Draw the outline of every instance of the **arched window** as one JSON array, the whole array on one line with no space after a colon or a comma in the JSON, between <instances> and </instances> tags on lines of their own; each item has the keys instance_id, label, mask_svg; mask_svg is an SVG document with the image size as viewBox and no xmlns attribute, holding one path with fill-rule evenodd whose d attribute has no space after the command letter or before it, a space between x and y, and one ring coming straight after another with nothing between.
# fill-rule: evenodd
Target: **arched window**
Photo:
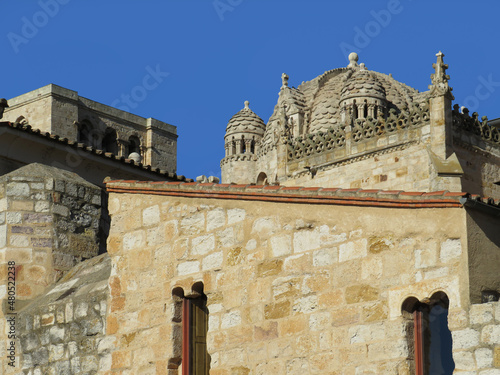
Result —
<instances>
[{"instance_id":1,"label":"arched window","mask_svg":"<svg viewBox=\"0 0 500 375\"><path fill-rule=\"evenodd\" d=\"M109 152L114 154L118 154L118 150L117 135L116 130L115 130L111 128L107 128L102 143L102 148L105 152Z\"/></svg>"},{"instance_id":2,"label":"arched window","mask_svg":"<svg viewBox=\"0 0 500 375\"><path fill-rule=\"evenodd\" d=\"M169 366L174 369L180 366L182 369L182 375L208 375L210 367L210 357L208 353L206 339L208 328L208 319L207 298L203 291L204 287L202 282L198 282L193 284L191 292L185 294L183 288L177 287L172 291L174 303L175 315L177 317L181 316L180 328L176 318L173 324L182 330L181 341L179 335L174 335L174 348L175 358L171 358L169 362Z\"/></svg>"},{"instance_id":3,"label":"arched window","mask_svg":"<svg viewBox=\"0 0 500 375\"><path fill-rule=\"evenodd\" d=\"M233 135L231 142L231 148L230 155L232 155L236 154L236 143Z\"/></svg>"},{"instance_id":4,"label":"arched window","mask_svg":"<svg viewBox=\"0 0 500 375\"><path fill-rule=\"evenodd\" d=\"M267 175L263 172L262 172L258 175L256 183L258 185L266 185L268 184Z\"/></svg>"},{"instance_id":5,"label":"arched window","mask_svg":"<svg viewBox=\"0 0 500 375\"><path fill-rule=\"evenodd\" d=\"M134 152L139 154L140 155L141 155L140 144L140 139L136 136L133 136L129 137L129 150L128 154L134 153Z\"/></svg>"},{"instance_id":6,"label":"arched window","mask_svg":"<svg viewBox=\"0 0 500 375\"><path fill-rule=\"evenodd\" d=\"M353 100L353 106L352 104L353 112L353 118L354 120L358 118L358 107L356 103L356 100Z\"/></svg>"},{"instance_id":7,"label":"arched window","mask_svg":"<svg viewBox=\"0 0 500 375\"><path fill-rule=\"evenodd\" d=\"M421 302L413 296L404 301L402 308L403 314L407 319L408 325L407 325L410 353L410 358L412 361L413 373L416 375L451 375L455 367L452 355L452 340L451 333L448 327L448 315L449 301L447 295L443 292L437 292L428 300Z\"/></svg>"},{"instance_id":8,"label":"arched window","mask_svg":"<svg viewBox=\"0 0 500 375\"><path fill-rule=\"evenodd\" d=\"M89 121L83 120L80 124L78 128L78 142L82 143L88 146L92 146L92 138L91 136L92 126Z\"/></svg>"}]
</instances>

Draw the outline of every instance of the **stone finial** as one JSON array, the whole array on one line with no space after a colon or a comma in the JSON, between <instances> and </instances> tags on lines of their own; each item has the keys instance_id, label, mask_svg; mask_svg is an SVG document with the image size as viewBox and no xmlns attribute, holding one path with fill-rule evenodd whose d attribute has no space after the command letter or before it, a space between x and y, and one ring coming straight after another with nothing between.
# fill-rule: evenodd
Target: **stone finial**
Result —
<instances>
[{"instance_id":1,"label":"stone finial","mask_svg":"<svg viewBox=\"0 0 500 375\"><path fill-rule=\"evenodd\" d=\"M432 97L439 96L449 95L451 99L454 99L451 93L452 89L448 83L450 76L445 73L448 68L448 64L444 64L443 57L445 56L440 50L436 55L437 59L436 63L432 65L435 71L431 76L432 83L429 87Z\"/></svg>"},{"instance_id":2,"label":"stone finial","mask_svg":"<svg viewBox=\"0 0 500 375\"><path fill-rule=\"evenodd\" d=\"M0 101L0 119L4 118L3 117L4 110L9 107L7 100L5 98L1 98Z\"/></svg>"},{"instance_id":3,"label":"stone finial","mask_svg":"<svg viewBox=\"0 0 500 375\"><path fill-rule=\"evenodd\" d=\"M349 54L348 59L349 59L349 63L348 68L354 68L358 67L358 63L357 62L359 59L358 54L354 52L353 52Z\"/></svg>"},{"instance_id":4,"label":"stone finial","mask_svg":"<svg viewBox=\"0 0 500 375\"><path fill-rule=\"evenodd\" d=\"M286 73L282 73L282 77L281 75L282 81L282 88L288 87L288 83L289 77Z\"/></svg>"},{"instance_id":5,"label":"stone finial","mask_svg":"<svg viewBox=\"0 0 500 375\"><path fill-rule=\"evenodd\" d=\"M248 111L249 107L249 101L248 100L244 102L244 109L247 109Z\"/></svg>"},{"instance_id":6,"label":"stone finial","mask_svg":"<svg viewBox=\"0 0 500 375\"><path fill-rule=\"evenodd\" d=\"M359 66L361 71L367 71L367 69L364 63L361 63Z\"/></svg>"}]
</instances>

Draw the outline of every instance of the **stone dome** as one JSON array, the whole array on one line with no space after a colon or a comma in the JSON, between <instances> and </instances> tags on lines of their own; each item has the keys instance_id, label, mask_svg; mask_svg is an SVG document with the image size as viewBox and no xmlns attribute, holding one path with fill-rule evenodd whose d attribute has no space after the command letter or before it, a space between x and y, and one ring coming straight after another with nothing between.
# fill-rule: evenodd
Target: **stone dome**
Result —
<instances>
[{"instance_id":1,"label":"stone dome","mask_svg":"<svg viewBox=\"0 0 500 375\"><path fill-rule=\"evenodd\" d=\"M263 120L249 108L249 102L245 100L245 107L234 115L229 121L226 130L226 137L235 134L249 133L262 137L265 131L266 126Z\"/></svg>"},{"instance_id":2,"label":"stone dome","mask_svg":"<svg viewBox=\"0 0 500 375\"><path fill-rule=\"evenodd\" d=\"M363 97L367 97L376 98L385 101L386 99L386 94L385 89L376 77L367 70L359 70L347 79L341 91L340 99L341 101L352 98Z\"/></svg>"},{"instance_id":3,"label":"stone dome","mask_svg":"<svg viewBox=\"0 0 500 375\"><path fill-rule=\"evenodd\" d=\"M307 104L310 109L310 119L307 125L307 133L313 133L337 126L343 122L341 114L341 104L345 101L352 101L359 97L371 99L385 104L387 110L394 108L398 112L410 107L415 102L419 102L425 99L425 93L420 93L416 90L396 80L392 76L366 69L363 64L357 65L353 59L349 67L330 70L310 81L305 82L298 87L305 95Z\"/></svg>"}]
</instances>

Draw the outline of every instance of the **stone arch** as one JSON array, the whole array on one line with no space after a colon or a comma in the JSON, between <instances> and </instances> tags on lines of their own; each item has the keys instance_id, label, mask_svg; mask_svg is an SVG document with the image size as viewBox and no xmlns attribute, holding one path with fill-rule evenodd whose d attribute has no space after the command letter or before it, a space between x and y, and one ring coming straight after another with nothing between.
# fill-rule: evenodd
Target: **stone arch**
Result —
<instances>
[{"instance_id":1,"label":"stone arch","mask_svg":"<svg viewBox=\"0 0 500 375\"><path fill-rule=\"evenodd\" d=\"M20 124L25 125L29 124L29 122L27 118L24 116L22 115L18 117L15 121L15 123L19 123Z\"/></svg>"},{"instance_id":2,"label":"stone arch","mask_svg":"<svg viewBox=\"0 0 500 375\"><path fill-rule=\"evenodd\" d=\"M107 128L105 132L105 134L102 141L102 148L105 152L109 152L114 154L118 154L117 134L116 130L111 128Z\"/></svg>"},{"instance_id":3,"label":"stone arch","mask_svg":"<svg viewBox=\"0 0 500 375\"><path fill-rule=\"evenodd\" d=\"M268 185L267 175L264 172L260 172L258 176L256 182L257 185Z\"/></svg>"},{"instance_id":4,"label":"stone arch","mask_svg":"<svg viewBox=\"0 0 500 375\"><path fill-rule=\"evenodd\" d=\"M448 311L450 302L446 293L442 291L436 291L431 297L420 300L413 296L406 298L401 307L403 317L405 318L406 330L409 351L408 356L408 366L413 374L420 375L436 373L451 375L455 367L452 355L452 340L451 333L448 327Z\"/></svg>"},{"instance_id":5,"label":"stone arch","mask_svg":"<svg viewBox=\"0 0 500 375\"><path fill-rule=\"evenodd\" d=\"M141 143L140 139L137 135L133 135L129 137L128 142L128 157L131 153L135 152L141 155Z\"/></svg>"},{"instance_id":6,"label":"stone arch","mask_svg":"<svg viewBox=\"0 0 500 375\"><path fill-rule=\"evenodd\" d=\"M172 291L173 308L172 325L172 354L168 361L168 368L175 371L176 370L182 369L182 373L194 373L204 375L209 373L211 357L208 353L206 343L206 337L208 330L208 318L207 297L204 293L204 283L200 281L194 283L191 288L191 291L186 293L182 287L175 287Z\"/></svg>"}]
</instances>

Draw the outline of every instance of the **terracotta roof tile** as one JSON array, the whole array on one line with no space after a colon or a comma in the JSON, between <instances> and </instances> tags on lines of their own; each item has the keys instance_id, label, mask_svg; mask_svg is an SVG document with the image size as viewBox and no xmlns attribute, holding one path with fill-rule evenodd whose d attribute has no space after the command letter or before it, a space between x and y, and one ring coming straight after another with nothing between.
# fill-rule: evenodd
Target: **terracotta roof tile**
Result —
<instances>
[{"instance_id":1,"label":"terracotta roof tile","mask_svg":"<svg viewBox=\"0 0 500 375\"><path fill-rule=\"evenodd\" d=\"M357 206L390 207L398 208L463 207L463 199L483 201L479 196L469 194L465 192L450 192L446 191L428 192L406 192L398 190L352 189L309 187L266 186L249 184L229 184L168 182L162 183L110 180L106 182L106 187L109 192L122 193L142 193L157 195L172 195L184 197L190 197L262 201L305 204L353 205ZM485 203L493 208L500 208L497 202L490 198L486 198Z\"/></svg>"},{"instance_id":2,"label":"terracotta roof tile","mask_svg":"<svg viewBox=\"0 0 500 375\"><path fill-rule=\"evenodd\" d=\"M31 125L24 125L19 123L5 122L0 122L0 126L7 127L45 138L51 141L55 142L75 148L116 161L120 163L129 165L133 167L152 172L165 178L176 179L180 181L193 181L182 175L177 175L174 173L169 173L158 168L154 169L149 165L144 165L141 163L136 163L132 160L121 157L112 153L105 152L102 150L94 148L78 142L68 140L68 138L60 138L60 136L46 132L41 132L40 129L33 129Z\"/></svg>"}]
</instances>

